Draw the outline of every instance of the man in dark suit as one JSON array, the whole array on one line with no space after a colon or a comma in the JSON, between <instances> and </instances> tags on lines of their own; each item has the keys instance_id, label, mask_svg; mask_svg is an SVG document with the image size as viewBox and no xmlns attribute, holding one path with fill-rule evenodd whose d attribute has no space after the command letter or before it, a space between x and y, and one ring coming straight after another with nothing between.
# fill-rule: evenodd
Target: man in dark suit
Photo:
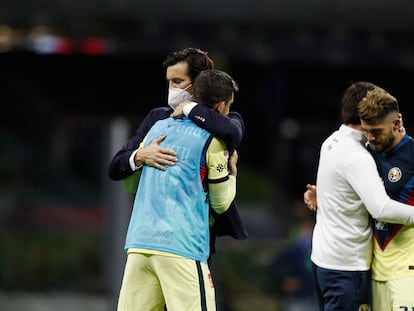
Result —
<instances>
[{"instance_id":1,"label":"man in dark suit","mask_svg":"<svg viewBox=\"0 0 414 311\"><path fill-rule=\"evenodd\" d=\"M147 115L137 129L135 133L113 157L109 166L109 177L113 180L126 180L138 175L133 173L139 172L142 165L148 165L163 170L167 169L167 165L173 165L177 161L174 150L160 147L159 143L166 137L162 136L157 138L145 148L140 148L140 144L150 128L157 121L168 117L173 114L176 108L175 115L183 113L199 126L205 129L225 142L231 154L240 143L244 133L244 123L242 117L236 112L230 112L228 116L224 116L205 106L192 102L185 105L180 103L192 100L192 83L201 71L214 68L214 63L208 55L202 50L190 47L169 54L162 65L166 70L166 78L169 85L168 103L170 107L160 107L152 109ZM247 232L234 201L226 213L218 215L213 212L214 224L211 228L211 253L215 252L215 237L227 235L237 239L247 239Z\"/></svg>"}]
</instances>

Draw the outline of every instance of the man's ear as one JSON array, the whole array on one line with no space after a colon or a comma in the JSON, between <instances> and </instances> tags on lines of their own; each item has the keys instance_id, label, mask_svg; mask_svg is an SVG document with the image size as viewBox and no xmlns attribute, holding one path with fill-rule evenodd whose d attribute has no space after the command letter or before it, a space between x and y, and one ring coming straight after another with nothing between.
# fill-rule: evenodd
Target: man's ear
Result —
<instances>
[{"instance_id":1,"label":"man's ear","mask_svg":"<svg viewBox=\"0 0 414 311\"><path fill-rule=\"evenodd\" d=\"M216 105L215 103L214 110L215 110L219 112L220 113L224 110L225 106L225 101L222 101L218 102Z\"/></svg>"},{"instance_id":2,"label":"man's ear","mask_svg":"<svg viewBox=\"0 0 414 311\"><path fill-rule=\"evenodd\" d=\"M399 131L401 131L401 128L403 128L403 123L402 116L403 115L399 114L399 117L395 119L393 123L394 123L393 126L394 126L394 130Z\"/></svg>"}]
</instances>

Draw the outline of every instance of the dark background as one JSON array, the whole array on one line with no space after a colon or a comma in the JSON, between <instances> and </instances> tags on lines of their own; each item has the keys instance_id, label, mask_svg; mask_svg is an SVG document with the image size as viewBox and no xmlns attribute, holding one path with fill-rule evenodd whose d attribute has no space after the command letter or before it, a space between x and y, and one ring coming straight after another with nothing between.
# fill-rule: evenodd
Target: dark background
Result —
<instances>
[{"instance_id":1,"label":"dark background","mask_svg":"<svg viewBox=\"0 0 414 311\"><path fill-rule=\"evenodd\" d=\"M0 5L0 261L0 291L9 298L0 299L11 310L18 309L11 298L11 293L80 293L101 296L111 306L116 299L118 284L123 267L123 236L131 205L129 196L122 192L121 184L108 180L106 171L111 155L128 137L111 141L111 129L118 120L126 127L129 136L150 109L165 104L167 86L162 63L168 52L190 46L207 50L218 68L231 74L241 87L232 108L242 114L246 125L245 136L239 150L238 200L249 226L250 238L242 242L223 238L217 256L217 292L226 292L219 300L223 310L244 310L236 301L242 297L254 297L261 307L250 306L250 310L275 310L279 297L266 276L271 258L288 242L290 230L299 222L294 210L300 204L306 182L314 182L320 142L340 124L339 102L343 92L350 82L361 80L372 81L398 97L408 133L412 127L413 109L410 103L414 68L414 4L410 1L329 1L323 0L305 1L237 0L215 1L167 1L29 0L21 1L1 0ZM234 283L250 285L239 288Z\"/></svg>"}]
</instances>

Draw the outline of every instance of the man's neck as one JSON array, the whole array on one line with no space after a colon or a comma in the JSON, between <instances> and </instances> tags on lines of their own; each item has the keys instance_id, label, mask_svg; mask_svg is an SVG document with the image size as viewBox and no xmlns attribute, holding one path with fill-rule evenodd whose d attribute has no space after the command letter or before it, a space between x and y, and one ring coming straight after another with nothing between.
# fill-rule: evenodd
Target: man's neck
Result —
<instances>
[{"instance_id":1,"label":"man's neck","mask_svg":"<svg viewBox=\"0 0 414 311\"><path fill-rule=\"evenodd\" d=\"M363 132L363 130L360 124L353 124L347 123L349 124L344 124L347 126L356 130Z\"/></svg>"},{"instance_id":2,"label":"man's neck","mask_svg":"<svg viewBox=\"0 0 414 311\"><path fill-rule=\"evenodd\" d=\"M393 143L390 149L394 148L395 146L399 144L404 137L406 133L405 134L405 129L404 131L400 131L396 134L394 136L395 138Z\"/></svg>"}]
</instances>

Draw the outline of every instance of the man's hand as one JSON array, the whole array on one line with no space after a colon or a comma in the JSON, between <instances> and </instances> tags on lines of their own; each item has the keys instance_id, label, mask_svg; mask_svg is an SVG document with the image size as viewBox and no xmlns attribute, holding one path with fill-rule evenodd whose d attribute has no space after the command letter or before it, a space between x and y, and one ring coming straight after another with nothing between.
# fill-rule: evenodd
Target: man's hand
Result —
<instances>
[{"instance_id":1,"label":"man's hand","mask_svg":"<svg viewBox=\"0 0 414 311\"><path fill-rule=\"evenodd\" d=\"M308 208L308 209L312 211L316 211L317 207L316 194L316 187L315 185L307 184L306 186L307 190L304 193L304 202Z\"/></svg>"},{"instance_id":2,"label":"man's hand","mask_svg":"<svg viewBox=\"0 0 414 311\"><path fill-rule=\"evenodd\" d=\"M171 114L170 116L173 117L179 117L183 115L184 114L183 111L184 106L192 102L192 101L187 100L185 101L180 103L174 110Z\"/></svg>"},{"instance_id":3,"label":"man's hand","mask_svg":"<svg viewBox=\"0 0 414 311\"><path fill-rule=\"evenodd\" d=\"M177 155L175 151L170 149L160 147L159 144L161 142L167 137L164 135L154 139L149 145L145 147L138 150L135 155L134 161L137 166L144 164L154 167L161 170L165 171L166 169L165 165L173 166L179 160L175 157Z\"/></svg>"},{"instance_id":4,"label":"man's hand","mask_svg":"<svg viewBox=\"0 0 414 311\"><path fill-rule=\"evenodd\" d=\"M230 157L228 163L228 169L229 175L237 176L237 167L238 155L236 149Z\"/></svg>"}]
</instances>

